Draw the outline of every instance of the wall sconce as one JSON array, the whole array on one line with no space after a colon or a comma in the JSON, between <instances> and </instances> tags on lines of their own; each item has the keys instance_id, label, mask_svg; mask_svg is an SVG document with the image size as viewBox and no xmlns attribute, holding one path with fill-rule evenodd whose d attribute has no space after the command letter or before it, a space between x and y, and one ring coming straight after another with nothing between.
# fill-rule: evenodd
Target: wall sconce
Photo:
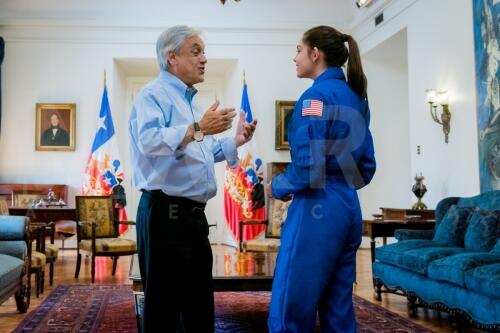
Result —
<instances>
[{"instance_id":1,"label":"wall sconce","mask_svg":"<svg viewBox=\"0 0 500 333\"><path fill-rule=\"evenodd\" d=\"M441 125L442 125L445 136L445 143L448 143L448 137L450 130L450 126L451 114L449 110L449 106L448 95L447 91L437 91L433 89L426 90L427 96L426 100L430 105L430 112L433 120ZM438 117L437 106L441 105L442 109L440 117Z\"/></svg>"},{"instance_id":2,"label":"wall sconce","mask_svg":"<svg viewBox=\"0 0 500 333\"><path fill-rule=\"evenodd\" d=\"M364 7L369 6L372 1L373 0L358 0L356 1L356 5L359 9L360 8Z\"/></svg>"}]
</instances>

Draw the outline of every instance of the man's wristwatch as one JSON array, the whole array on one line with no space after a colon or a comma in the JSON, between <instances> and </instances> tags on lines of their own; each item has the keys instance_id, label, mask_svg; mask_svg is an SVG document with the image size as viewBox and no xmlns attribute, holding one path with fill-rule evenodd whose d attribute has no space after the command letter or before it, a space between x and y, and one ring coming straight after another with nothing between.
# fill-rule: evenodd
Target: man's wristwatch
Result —
<instances>
[{"instance_id":1,"label":"man's wristwatch","mask_svg":"<svg viewBox=\"0 0 500 333\"><path fill-rule=\"evenodd\" d=\"M194 128L194 132L193 137L195 141L199 142L203 141L204 137L204 133L202 132L198 122L194 122L193 126Z\"/></svg>"}]
</instances>

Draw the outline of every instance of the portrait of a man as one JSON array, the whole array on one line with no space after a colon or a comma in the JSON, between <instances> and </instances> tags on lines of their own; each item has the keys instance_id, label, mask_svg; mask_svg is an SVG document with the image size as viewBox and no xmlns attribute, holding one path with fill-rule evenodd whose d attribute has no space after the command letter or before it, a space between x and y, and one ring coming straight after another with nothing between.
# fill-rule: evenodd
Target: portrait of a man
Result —
<instances>
[{"instance_id":1,"label":"portrait of a man","mask_svg":"<svg viewBox=\"0 0 500 333\"><path fill-rule=\"evenodd\" d=\"M61 123L61 116L55 112L50 115L50 127L44 130L41 137L41 145L46 146L69 146L69 134L67 130L63 128L63 126Z\"/></svg>"},{"instance_id":2,"label":"portrait of a man","mask_svg":"<svg viewBox=\"0 0 500 333\"><path fill-rule=\"evenodd\" d=\"M288 140L288 134L287 132L290 121L291 120L295 105L296 101L281 101L277 100L276 103L276 120L275 143L275 150L289 150L290 148Z\"/></svg>"},{"instance_id":3,"label":"portrait of a man","mask_svg":"<svg viewBox=\"0 0 500 333\"><path fill-rule=\"evenodd\" d=\"M36 126L36 150L59 151L74 150L75 140L75 104L47 104L37 103Z\"/></svg>"}]
</instances>

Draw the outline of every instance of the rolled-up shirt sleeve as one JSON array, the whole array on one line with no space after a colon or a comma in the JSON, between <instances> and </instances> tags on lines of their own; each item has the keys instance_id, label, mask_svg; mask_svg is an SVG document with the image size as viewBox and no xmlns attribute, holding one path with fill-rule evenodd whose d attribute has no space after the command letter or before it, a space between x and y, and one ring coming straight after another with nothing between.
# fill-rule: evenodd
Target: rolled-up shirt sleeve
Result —
<instances>
[{"instance_id":1,"label":"rolled-up shirt sleeve","mask_svg":"<svg viewBox=\"0 0 500 333\"><path fill-rule=\"evenodd\" d=\"M212 150L214 157L214 162L220 162L226 160L230 168L234 168L238 166L239 161L238 156L236 145L234 138L227 137L220 139L216 139L215 137L211 137L212 141Z\"/></svg>"},{"instance_id":2,"label":"rolled-up shirt sleeve","mask_svg":"<svg viewBox=\"0 0 500 333\"><path fill-rule=\"evenodd\" d=\"M138 96L134 104L137 111L137 117L138 139L137 146L144 155L149 156L164 156L173 155L175 151L179 148L185 136L188 125L181 125L169 127L168 120L173 107L172 104L164 105L161 107L152 95L147 93Z\"/></svg>"}]
</instances>

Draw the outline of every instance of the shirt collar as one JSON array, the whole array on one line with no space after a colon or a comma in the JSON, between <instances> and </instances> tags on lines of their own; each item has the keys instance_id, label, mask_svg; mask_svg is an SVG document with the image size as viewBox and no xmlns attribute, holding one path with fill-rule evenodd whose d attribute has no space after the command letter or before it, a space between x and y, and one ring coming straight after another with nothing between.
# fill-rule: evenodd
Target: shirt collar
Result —
<instances>
[{"instance_id":1,"label":"shirt collar","mask_svg":"<svg viewBox=\"0 0 500 333\"><path fill-rule=\"evenodd\" d=\"M160 79L172 86L190 102L191 102L193 98L197 92L197 89L188 86L182 81L177 77L171 73L167 71L161 70L160 73Z\"/></svg>"},{"instance_id":2,"label":"shirt collar","mask_svg":"<svg viewBox=\"0 0 500 333\"><path fill-rule=\"evenodd\" d=\"M322 81L330 79L338 79L345 80L345 76L344 73L340 67L328 67L327 69L314 80L314 84L315 84Z\"/></svg>"}]
</instances>

